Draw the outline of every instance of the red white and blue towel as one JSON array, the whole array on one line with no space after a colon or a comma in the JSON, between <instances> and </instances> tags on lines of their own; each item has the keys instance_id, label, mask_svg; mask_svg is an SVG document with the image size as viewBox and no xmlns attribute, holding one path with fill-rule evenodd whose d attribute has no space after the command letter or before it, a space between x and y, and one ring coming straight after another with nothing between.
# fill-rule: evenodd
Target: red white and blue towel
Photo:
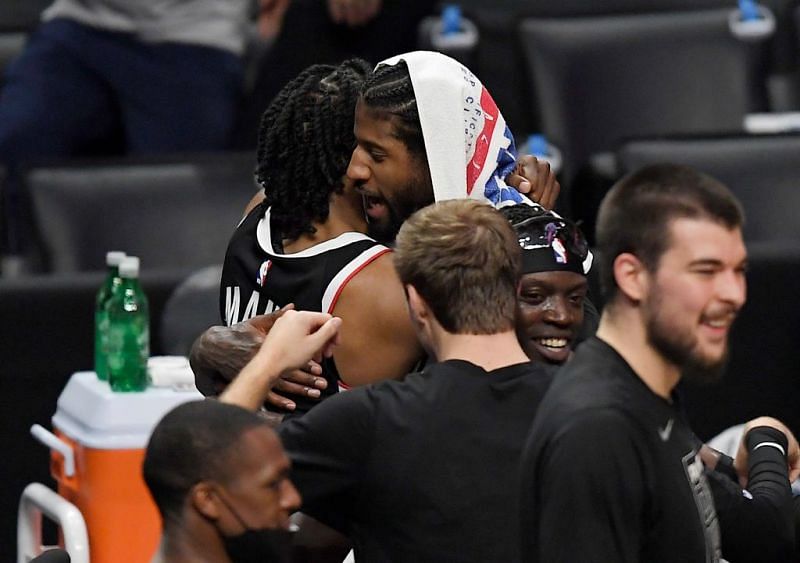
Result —
<instances>
[{"instance_id":1,"label":"red white and blue towel","mask_svg":"<svg viewBox=\"0 0 800 563\"><path fill-rule=\"evenodd\" d=\"M467 197L486 200L496 206L530 201L506 184L504 179L516 167L516 149L513 136L496 104L488 91L472 72L457 61L443 54L429 51L416 51L396 56L378 63L392 65L401 60L406 62L414 89L436 201Z\"/></svg>"}]
</instances>

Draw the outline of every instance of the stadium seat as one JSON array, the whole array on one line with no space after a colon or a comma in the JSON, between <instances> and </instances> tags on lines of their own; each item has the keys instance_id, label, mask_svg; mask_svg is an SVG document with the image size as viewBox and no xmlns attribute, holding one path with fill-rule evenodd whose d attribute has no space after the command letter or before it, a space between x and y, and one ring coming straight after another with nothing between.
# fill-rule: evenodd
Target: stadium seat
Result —
<instances>
[{"instance_id":1,"label":"stadium seat","mask_svg":"<svg viewBox=\"0 0 800 563\"><path fill-rule=\"evenodd\" d=\"M221 266L209 266L193 273L176 287L166 304L161 319L161 336L162 348L166 354L188 356L195 339L210 326L220 324L219 291L222 270Z\"/></svg>"},{"instance_id":2,"label":"stadium seat","mask_svg":"<svg viewBox=\"0 0 800 563\"><path fill-rule=\"evenodd\" d=\"M15 31L30 32L38 25L40 17L42 11L52 3L52 0L3 0L0 4L0 31Z\"/></svg>"},{"instance_id":3,"label":"stadium seat","mask_svg":"<svg viewBox=\"0 0 800 563\"><path fill-rule=\"evenodd\" d=\"M512 130L521 141L528 133L538 132L541 127L541 120L529 78L524 70L525 61L517 32L518 22L524 18L568 18L586 16L629 14L728 7L732 5L730 0L634 0L536 0L498 0L488 3L483 0L467 0L459 2L468 18L477 25L480 35L480 40L474 55L475 66L472 70L479 76L494 97Z\"/></svg>"},{"instance_id":4,"label":"stadium seat","mask_svg":"<svg viewBox=\"0 0 800 563\"><path fill-rule=\"evenodd\" d=\"M44 8L51 4L52 0L3 0L0 4L0 89L4 81L4 72L9 63L18 56L25 44L28 35L38 24L41 12Z\"/></svg>"},{"instance_id":5,"label":"stadium seat","mask_svg":"<svg viewBox=\"0 0 800 563\"><path fill-rule=\"evenodd\" d=\"M569 194L573 179L594 160L593 166L607 174L614 171L599 155L608 155L624 138L667 134L735 132L743 130L743 119L747 112L766 110L766 90L764 76L764 46L760 43L745 43L734 38L728 27L729 8L722 9L628 15L549 19L528 18L522 22L520 30L534 97L539 108L543 131L562 151L565 162L565 185L574 218L585 220L590 232L603 190L588 182L578 182Z\"/></svg>"},{"instance_id":6,"label":"stadium seat","mask_svg":"<svg viewBox=\"0 0 800 563\"><path fill-rule=\"evenodd\" d=\"M730 187L743 204L747 217L744 232L747 242L784 241L800 242L800 228L797 224L795 212L800 206L800 161L797 157L800 152L800 135L782 135L778 136L741 136L710 138L683 138L636 140L624 144L617 153L621 172L628 173L645 165L660 162L670 162L688 165L715 177Z\"/></svg>"},{"instance_id":7,"label":"stadium seat","mask_svg":"<svg viewBox=\"0 0 800 563\"><path fill-rule=\"evenodd\" d=\"M145 270L182 268L188 271L221 262L229 238L241 218L244 207L257 190L253 178L254 156L249 152L211 155L207 154L168 160L132 160L105 162L58 164L31 168L23 177L31 200L34 228L40 240L46 271L59 272L103 270L106 250L119 249L140 257Z\"/></svg>"}]
</instances>

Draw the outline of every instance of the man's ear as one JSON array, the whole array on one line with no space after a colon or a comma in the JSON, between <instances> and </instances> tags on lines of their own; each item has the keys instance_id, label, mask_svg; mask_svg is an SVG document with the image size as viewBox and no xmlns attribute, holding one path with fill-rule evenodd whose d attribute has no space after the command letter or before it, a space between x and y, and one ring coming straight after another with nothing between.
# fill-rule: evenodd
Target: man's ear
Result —
<instances>
[{"instance_id":1,"label":"man's ear","mask_svg":"<svg viewBox=\"0 0 800 563\"><path fill-rule=\"evenodd\" d=\"M622 294L630 300L637 303L643 300L649 291L650 277L650 273L638 257L631 253L622 253L615 258L613 264L613 268L615 280L621 294Z\"/></svg>"},{"instance_id":2,"label":"man's ear","mask_svg":"<svg viewBox=\"0 0 800 563\"><path fill-rule=\"evenodd\" d=\"M406 284L405 286L408 303L412 318L416 322L423 323L427 321L431 313L429 307L424 299L411 284Z\"/></svg>"},{"instance_id":3,"label":"man's ear","mask_svg":"<svg viewBox=\"0 0 800 563\"><path fill-rule=\"evenodd\" d=\"M219 505L216 492L211 484L205 481L201 481L192 487L189 494L190 501L195 509L204 516L212 520L217 520L220 516Z\"/></svg>"}]
</instances>

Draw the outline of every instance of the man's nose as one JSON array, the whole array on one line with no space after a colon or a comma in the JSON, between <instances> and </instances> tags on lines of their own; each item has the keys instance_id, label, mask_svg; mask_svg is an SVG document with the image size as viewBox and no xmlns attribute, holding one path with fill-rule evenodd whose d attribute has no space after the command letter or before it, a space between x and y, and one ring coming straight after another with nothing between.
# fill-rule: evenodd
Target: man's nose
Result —
<instances>
[{"instance_id":1,"label":"man's nose","mask_svg":"<svg viewBox=\"0 0 800 563\"><path fill-rule=\"evenodd\" d=\"M370 174L370 170L365 161L364 150L357 146L354 150L349 163L346 173L347 177L356 182L363 182L369 179Z\"/></svg>"},{"instance_id":2,"label":"man's nose","mask_svg":"<svg viewBox=\"0 0 800 563\"><path fill-rule=\"evenodd\" d=\"M734 305L737 309L743 306L746 300L746 280L743 272L734 270L726 272L718 278L717 293L720 299Z\"/></svg>"},{"instance_id":3,"label":"man's nose","mask_svg":"<svg viewBox=\"0 0 800 563\"><path fill-rule=\"evenodd\" d=\"M280 501L281 506L284 510L291 511L298 510L302 504L302 500L300 494L290 479L286 479L284 483Z\"/></svg>"},{"instance_id":4,"label":"man's nose","mask_svg":"<svg viewBox=\"0 0 800 563\"><path fill-rule=\"evenodd\" d=\"M544 308L544 318L546 322L563 326L568 326L571 322L571 317L568 306L564 299L556 297L551 297L543 304Z\"/></svg>"}]
</instances>

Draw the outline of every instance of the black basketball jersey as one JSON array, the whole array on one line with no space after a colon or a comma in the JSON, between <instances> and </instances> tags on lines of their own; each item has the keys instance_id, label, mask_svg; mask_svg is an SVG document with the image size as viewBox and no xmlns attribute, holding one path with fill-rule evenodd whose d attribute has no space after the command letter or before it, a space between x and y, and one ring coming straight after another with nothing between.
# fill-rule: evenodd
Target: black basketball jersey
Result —
<instances>
[{"instance_id":1,"label":"black basketball jersey","mask_svg":"<svg viewBox=\"0 0 800 563\"><path fill-rule=\"evenodd\" d=\"M297 310L332 312L342 290L351 278L371 262L391 250L362 233L348 232L296 253L286 254L279 250L281 242L278 234L273 232L270 226L270 211L264 203L255 207L240 223L229 242L223 267L220 291L220 312L223 322L228 326L261 314L269 313L289 303L294 303ZM322 395L335 393L341 384L333 361L326 361L323 366L323 375L328 381L328 388ZM315 402L302 399L295 400L298 413L306 412Z\"/></svg>"}]
</instances>

